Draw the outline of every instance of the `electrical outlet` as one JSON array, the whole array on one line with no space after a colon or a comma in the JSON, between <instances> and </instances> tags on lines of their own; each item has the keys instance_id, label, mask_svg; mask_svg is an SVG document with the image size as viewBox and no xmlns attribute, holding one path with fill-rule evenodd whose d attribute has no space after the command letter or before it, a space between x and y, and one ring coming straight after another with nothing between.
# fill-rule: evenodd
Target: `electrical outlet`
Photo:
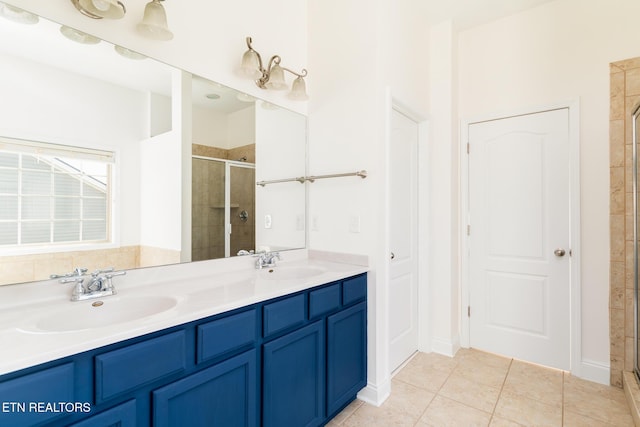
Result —
<instances>
[{"instance_id":1,"label":"electrical outlet","mask_svg":"<svg viewBox=\"0 0 640 427\"><path fill-rule=\"evenodd\" d=\"M317 215L313 215L312 218L312 223L311 227L312 231L319 231L319 219Z\"/></svg>"},{"instance_id":2,"label":"electrical outlet","mask_svg":"<svg viewBox=\"0 0 640 427\"><path fill-rule=\"evenodd\" d=\"M360 224L360 216L358 215L351 215L349 218L349 232L354 233L360 233L361 229Z\"/></svg>"},{"instance_id":3,"label":"electrical outlet","mask_svg":"<svg viewBox=\"0 0 640 427\"><path fill-rule=\"evenodd\" d=\"M270 214L266 214L264 218L264 228L267 229L271 229L272 225L272 218Z\"/></svg>"}]
</instances>

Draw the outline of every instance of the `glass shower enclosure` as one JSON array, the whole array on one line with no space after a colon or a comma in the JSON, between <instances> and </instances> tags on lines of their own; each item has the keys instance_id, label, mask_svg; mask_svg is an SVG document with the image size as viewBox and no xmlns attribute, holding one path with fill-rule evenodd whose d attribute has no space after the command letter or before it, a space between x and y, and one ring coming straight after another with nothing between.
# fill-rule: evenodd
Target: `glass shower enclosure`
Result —
<instances>
[{"instance_id":1,"label":"glass shower enclosure","mask_svg":"<svg viewBox=\"0 0 640 427\"><path fill-rule=\"evenodd\" d=\"M255 165L250 163L197 156L193 156L192 161L192 261L198 261L233 256L241 250L253 250L255 246Z\"/></svg>"}]
</instances>

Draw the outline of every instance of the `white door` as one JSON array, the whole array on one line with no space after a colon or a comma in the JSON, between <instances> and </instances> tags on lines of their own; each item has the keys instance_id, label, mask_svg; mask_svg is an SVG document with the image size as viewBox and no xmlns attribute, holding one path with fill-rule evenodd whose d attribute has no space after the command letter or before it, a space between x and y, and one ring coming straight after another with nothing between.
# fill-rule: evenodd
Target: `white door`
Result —
<instances>
[{"instance_id":1,"label":"white door","mask_svg":"<svg viewBox=\"0 0 640 427\"><path fill-rule=\"evenodd\" d=\"M469 261L470 345L476 348L565 370L570 368L570 174L569 113L567 108L484 122L469 124Z\"/></svg>"},{"instance_id":2,"label":"white door","mask_svg":"<svg viewBox=\"0 0 640 427\"><path fill-rule=\"evenodd\" d=\"M417 285L418 187L417 167L418 163L418 126L416 122L393 109L390 154L390 251L389 313L390 349L390 371L395 370L418 349L417 302Z\"/></svg>"}]
</instances>

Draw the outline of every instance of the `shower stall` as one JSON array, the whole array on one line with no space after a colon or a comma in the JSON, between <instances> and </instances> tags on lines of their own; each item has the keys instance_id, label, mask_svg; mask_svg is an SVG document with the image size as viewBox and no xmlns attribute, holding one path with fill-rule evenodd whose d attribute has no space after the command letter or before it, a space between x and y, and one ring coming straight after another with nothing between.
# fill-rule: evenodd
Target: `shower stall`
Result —
<instances>
[{"instance_id":1,"label":"shower stall","mask_svg":"<svg viewBox=\"0 0 640 427\"><path fill-rule=\"evenodd\" d=\"M255 248L255 164L245 162L247 158L236 160L219 159L201 156L192 156L192 261L212 259L233 256L241 250L251 250Z\"/></svg>"}]
</instances>

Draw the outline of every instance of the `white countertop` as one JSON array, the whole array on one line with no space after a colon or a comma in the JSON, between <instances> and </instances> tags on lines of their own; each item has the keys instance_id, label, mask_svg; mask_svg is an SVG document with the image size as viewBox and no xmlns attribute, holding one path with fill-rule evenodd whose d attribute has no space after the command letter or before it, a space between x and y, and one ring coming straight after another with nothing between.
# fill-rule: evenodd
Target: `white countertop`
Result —
<instances>
[{"instance_id":1,"label":"white countertop","mask_svg":"<svg viewBox=\"0 0 640 427\"><path fill-rule=\"evenodd\" d=\"M282 258L273 269L255 270L253 257L241 257L127 271L127 275L114 277L113 282L118 295L77 302L69 301L72 285L60 284L55 280L0 287L0 375L103 346L299 291L362 273L368 270L366 257L315 251L298 250L282 252ZM136 316L145 310L153 310L154 303L162 306L164 311L131 320L102 321L98 318L87 319L99 310L115 310L109 307L121 307L136 310ZM53 324L60 320L72 323L72 330L57 329ZM104 302L103 306L94 308L90 305L97 300ZM313 273L306 277L307 270ZM284 278L277 277L279 271Z\"/></svg>"}]
</instances>

